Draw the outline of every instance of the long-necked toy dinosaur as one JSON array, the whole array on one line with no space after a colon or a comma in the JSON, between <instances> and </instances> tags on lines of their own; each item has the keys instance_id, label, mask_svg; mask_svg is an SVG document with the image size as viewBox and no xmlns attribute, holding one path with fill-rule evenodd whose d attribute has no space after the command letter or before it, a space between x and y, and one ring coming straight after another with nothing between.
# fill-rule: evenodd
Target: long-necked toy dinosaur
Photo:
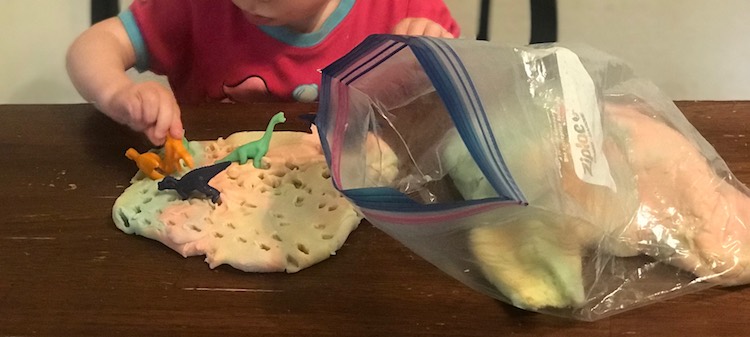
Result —
<instances>
[{"instance_id":1,"label":"long-necked toy dinosaur","mask_svg":"<svg viewBox=\"0 0 750 337\"><path fill-rule=\"evenodd\" d=\"M158 184L158 190L174 189L183 200L188 199L193 192L199 192L211 198L212 202L217 203L220 196L220 192L208 184L211 179L236 161L244 165L249 158L253 159L254 167L261 168L262 158L267 153L274 127L278 124L287 121L282 111L272 117L263 135L260 139L247 143L234 149L230 154L218 161L213 165L198 168L188 172L181 178L176 178L168 175L178 172L181 168L181 160L191 169L193 165L193 159L187 148L187 139L168 139L165 145L163 158L155 153L148 152L140 155L136 150L131 148L126 153L127 157L135 161L141 171L154 180L164 178Z\"/></svg>"},{"instance_id":2,"label":"long-necked toy dinosaur","mask_svg":"<svg viewBox=\"0 0 750 337\"><path fill-rule=\"evenodd\" d=\"M249 158L253 158L253 164L255 168L261 168L261 162L263 157L267 153L273 130L276 124L282 123L286 121L286 119L283 112L279 112L271 118L263 136L259 139L238 147L226 156L217 162L231 162L236 161L243 165L246 163Z\"/></svg>"}]
</instances>

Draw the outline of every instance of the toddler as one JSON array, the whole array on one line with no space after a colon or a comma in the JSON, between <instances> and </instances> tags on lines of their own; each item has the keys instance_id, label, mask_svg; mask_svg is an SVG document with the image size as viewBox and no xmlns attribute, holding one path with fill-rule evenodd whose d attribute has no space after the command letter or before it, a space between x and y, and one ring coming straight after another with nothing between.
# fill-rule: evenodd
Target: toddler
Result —
<instances>
[{"instance_id":1,"label":"toddler","mask_svg":"<svg viewBox=\"0 0 750 337\"><path fill-rule=\"evenodd\" d=\"M453 38L461 31L442 0L135 0L129 8L118 16L94 25L80 35L70 47L67 56L67 69L73 83L83 97L112 119L144 133L155 146L163 144L168 134L175 138L182 138L183 130L178 103L194 103L214 101L241 102L272 100L315 101L321 76L320 70L346 53L371 34L386 33ZM135 83L124 73L131 68L166 75L172 91L155 82Z\"/></svg>"}]
</instances>

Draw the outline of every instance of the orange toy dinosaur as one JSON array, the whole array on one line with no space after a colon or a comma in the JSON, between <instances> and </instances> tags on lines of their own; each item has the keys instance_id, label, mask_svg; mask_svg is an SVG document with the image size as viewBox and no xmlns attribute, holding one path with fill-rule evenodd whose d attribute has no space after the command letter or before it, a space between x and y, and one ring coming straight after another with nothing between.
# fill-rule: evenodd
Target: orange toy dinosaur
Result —
<instances>
[{"instance_id":1,"label":"orange toy dinosaur","mask_svg":"<svg viewBox=\"0 0 750 337\"><path fill-rule=\"evenodd\" d=\"M194 165L192 156L189 153L185 147L182 139L176 139L168 135L164 147L164 156L161 169L166 174L171 174L180 170L181 168L180 160L183 160L188 167L192 169Z\"/></svg>"},{"instance_id":2,"label":"orange toy dinosaur","mask_svg":"<svg viewBox=\"0 0 750 337\"><path fill-rule=\"evenodd\" d=\"M184 146L183 141L168 136L164 146L164 154L163 158L153 152L146 152L142 154L138 153L135 149L131 148L126 151L126 156L130 159L136 162L137 168L153 180L163 179L165 174L168 175L177 172L181 169L180 159L184 161L186 165L192 169L194 165L192 157Z\"/></svg>"},{"instance_id":3,"label":"orange toy dinosaur","mask_svg":"<svg viewBox=\"0 0 750 337\"><path fill-rule=\"evenodd\" d=\"M130 159L136 162L137 167L145 174L150 178L154 180L161 179L165 177L158 171L161 165L161 159L156 153L150 152L146 152L142 154L138 153L134 148L129 148L126 152L126 156Z\"/></svg>"}]
</instances>

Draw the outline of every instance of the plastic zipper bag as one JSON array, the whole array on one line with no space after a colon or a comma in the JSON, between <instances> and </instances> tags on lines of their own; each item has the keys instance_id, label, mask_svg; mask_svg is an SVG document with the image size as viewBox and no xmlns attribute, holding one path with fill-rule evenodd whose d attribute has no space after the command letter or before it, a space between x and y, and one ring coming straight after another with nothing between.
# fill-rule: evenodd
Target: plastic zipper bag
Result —
<instances>
[{"instance_id":1,"label":"plastic zipper bag","mask_svg":"<svg viewBox=\"0 0 750 337\"><path fill-rule=\"evenodd\" d=\"M316 122L335 186L359 207L367 220L448 274L480 292L524 309L583 320L594 320L660 300L714 286L749 283L750 275L744 268L748 261L746 221L750 221L750 200L745 186L738 182L715 151L683 116L677 107L650 82L640 78L623 62L596 50L549 45L514 47L480 41L382 35L374 35L323 71L320 106Z\"/></svg>"}]
</instances>

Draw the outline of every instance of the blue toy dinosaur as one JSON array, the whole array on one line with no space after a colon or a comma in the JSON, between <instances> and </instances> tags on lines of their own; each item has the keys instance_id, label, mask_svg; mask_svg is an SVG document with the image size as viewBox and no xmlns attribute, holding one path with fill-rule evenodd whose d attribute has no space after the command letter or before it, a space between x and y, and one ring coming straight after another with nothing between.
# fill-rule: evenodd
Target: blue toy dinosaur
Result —
<instances>
[{"instance_id":1,"label":"blue toy dinosaur","mask_svg":"<svg viewBox=\"0 0 750 337\"><path fill-rule=\"evenodd\" d=\"M184 200L188 199L193 191L198 192L210 197L213 203L219 202L220 192L208 184L211 179L232 164L229 162L221 162L216 164L195 169L186 173L182 178L178 179L171 176L166 176L163 180L158 183L158 190L174 189L180 196Z\"/></svg>"},{"instance_id":2,"label":"blue toy dinosaur","mask_svg":"<svg viewBox=\"0 0 750 337\"><path fill-rule=\"evenodd\" d=\"M263 135L260 139L250 142L238 147L222 159L216 162L236 161L243 165L247 162L248 158L252 158L254 167L257 168L261 168L261 161L263 157L267 153L273 130L276 124L282 123L286 121L286 119L283 112L279 112L272 117Z\"/></svg>"}]
</instances>

